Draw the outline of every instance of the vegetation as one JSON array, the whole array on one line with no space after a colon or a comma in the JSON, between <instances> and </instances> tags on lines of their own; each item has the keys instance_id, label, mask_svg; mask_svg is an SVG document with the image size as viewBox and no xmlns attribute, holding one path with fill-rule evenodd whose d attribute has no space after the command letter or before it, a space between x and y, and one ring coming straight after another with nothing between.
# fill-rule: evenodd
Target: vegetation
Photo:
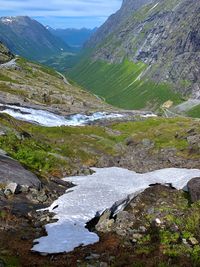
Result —
<instances>
[{"instance_id":1,"label":"vegetation","mask_svg":"<svg viewBox=\"0 0 200 267\"><path fill-rule=\"evenodd\" d=\"M174 104L179 104L182 100L181 95L174 93L170 84L162 83L157 83L153 81L143 79L142 74L145 70L147 66L143 62L133 63L126 60L122 63L118 64L111 64L101 61L92 62L87 60L83 60L69 72L69 77L91 92L103 98L108 103L121 108L132 109L136 109L151 108L156 109L165 102L169 100L173 101Z\"/></svg>"},{"instance_id":2,"label":"vegetation","mask_svg":"<svg viewBox=\"0 0 200 267\"><path fill-rule=\"evenodd\" d=\"M166 119L158 118L135 122L119 123L113 125L106 128L98 126L72 127L54 127L50 128L34 125L24 122L18 121L2 113L0 119L1 130L6 129L6 135L0 136L0 147L4 150L11 156L19 161L28 168L40 176L47 177L54 175L61 177L65 174L71 174L73 170L81 166L94 166L103 155L115 156L119 154L118 144L125 145L126 138L133 138L134 142L139 143L146 138L155 143L152 153L158 153L163 148L176 148L178 154L184 157L195 157L199 154L191 154L189 148L189 144L184 136L187 136L187 129L194 126L199 133L198 125L188 119ZM177 136L177 131L181 137ZM114 134L116 132L119 134Z\"/></svg>"},{"instance_id":3,"label":"vegetation","mask_svg":"<svg viewBox=\"0 0 200 267\"><path fill-rule=\"evenodd\" d=\"M200 118L200 105L197 106L193 108L187 112L187 115L194 118Z\"/></svg>"}]
</instances>

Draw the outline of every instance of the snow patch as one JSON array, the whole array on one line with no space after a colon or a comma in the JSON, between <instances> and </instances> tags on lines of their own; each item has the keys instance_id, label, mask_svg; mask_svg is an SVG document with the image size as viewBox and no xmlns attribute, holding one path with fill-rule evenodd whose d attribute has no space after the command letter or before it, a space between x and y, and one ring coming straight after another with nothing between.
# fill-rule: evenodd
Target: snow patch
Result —
<instances>
[{"instance_id":1,"label":"snow patch","mask_svg":"<svg viewBox=\"0 0 200 267\"><path fill-rule=\"evenodd\" d=\"M136 196L140 192L148 188L150 184L154 184L158 183L165 184L172 184L176 189L183 189L192 178L200 176L200 170L196 169L177 169L175 168L159 170L143 174L139 174L135 172L120 168L112 167L114 168L104 168L100 169L94 168L95 173L89 176L78 176L66 178L63 180L69 181L77 185L77 186L71 189L67 190L65 194L59 198L50 206L48 210L55 213L55 219L59 219L57 222L46 225L46 231L49 234L34 241L39 243L33 246L32 251L51 253L71 252L78 246L92 244L99 241L97 234L90 232L85 227L86 223L93 218L97 213L101 214L104 210L112 207L115 202L127 198L128 195ZM123 202L119 202L119 206L122 205ZM58 207L54 209L57 205Z\"/></svg>"}]
</instances>

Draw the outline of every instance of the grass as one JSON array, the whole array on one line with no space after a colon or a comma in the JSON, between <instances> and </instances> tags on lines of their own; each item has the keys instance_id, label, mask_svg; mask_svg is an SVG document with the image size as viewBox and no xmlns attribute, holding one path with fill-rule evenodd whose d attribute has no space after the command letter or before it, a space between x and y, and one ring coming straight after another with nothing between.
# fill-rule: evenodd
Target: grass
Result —
<instances>
[{"instance_id":1,"label":"grass","mask_svg":"<svg viewBox=\"0 0 200 267\"><path fill-rule=\"evenodd\" d=\"M193 108L187 112L187 115L194 118L200 118L200 105L197 106Z\"/></svg>"},{"instance_id":2,"label":"grass","mask_svg":"<svg viewBox=\"0 0 200 267\"><path fill-rule=\"evenodd\" d=\"M136 109L151 108L156 109L165 102L169 100L172 100L174 104L178 104L182 102L181 94L174 93L170 84L162 83L157 83L152 81L140 79L141 75L147 67L143 62L133 63L126 60L120 64L111 64L101 61L92 62L84 59L82 62L72 69L69 73L69 77L91 92L105 99L108 103L121 108L130 109Z\"/></svg>"},{"instance_id":3,"label":"grass","mask_svg":"<svg viewBox=\"0 0 200 267\"><path fill-rule=\"evenodd\" d=\"M77 168L81 166L86 166L90 167L96 165L102 156L117 156L121 153L118 149L118 145L126 146L126 138L133 138L136 142L141 143L143 139L149 139L155 144L152 153L157 153L164 148L176 148L178 154L186 158L200 156L196 154L192 155L189 154L189 145L186 139L188 129L196 127L199 133L198 125L195 126L194 122L189 119L175 118L177 119L165 119L161 118L149 119L144 121L121 123L117 123L109 127L109 132L106 128L98 126L72 127L56 127L48 128L31 124L24 122L18 121L5 114L0 114L0 128L8 130L6 136L0 136L0 147L8 153L12 157L18 160L26 167L41 177L47 178L53 175L54 176L62 177L64 173L69 175ZM120 133L116 135L112 134L113 130ZM177 132L182 138L176 138Z\"/></svg>"}]
</instances>

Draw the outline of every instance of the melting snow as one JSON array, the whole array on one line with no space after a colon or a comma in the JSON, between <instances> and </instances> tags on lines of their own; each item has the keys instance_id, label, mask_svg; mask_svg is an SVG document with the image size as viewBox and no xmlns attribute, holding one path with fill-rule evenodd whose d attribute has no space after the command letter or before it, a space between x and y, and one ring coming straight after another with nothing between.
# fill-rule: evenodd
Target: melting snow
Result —
<instances>
[{"instance_id":1,"label":"melting snow","mask_svg":"<svg viewBox=\"0 0 200 267\"><path fill-rule=\"evenodd\" d=\"M39 110L28 108L20 107L12 105L6 105L0 104L0 108L1 107L5 108L1 110L0 113L5 113L17 119L30 122L39 124L43 126L49 127L60 126L80 126L88 124L88 123L103 119L112 119L121 118L125 115L115 113L97 112L90 115L78 114L65 117L60 115L55 114L44 110Z\"/></svg>"},{"instance_id":2,"label":"melting snow","mask_svg":"<svg viewBox=\"0 0 200 267\"><path fill-rule=\"evenodd\" d=\"M94 233L88 231L85 227L86 223L94 217L97 213L101 213L106 209L112 207L115 202L126 198L130 194L136 195L147 188L150 184L159 183L163 184L170 183L176 188L180 189L184 188L189 180L200 175L200 170L196 169L178 169L174 168L158 170L144 174L139 174L135 172L120 168L114 168L94 169L95 173L89 176L70 177L64 179L67 181L71 181L78 186L70 189L50 206L49 211L54 211L57 222L46 225L47 236L34 240L38 242L32 249L34 251L49 253L54 253L69 252L78 246L92 244L99 241L99 237ZM54 209L57 205L59 206L55 209Z\"/></svg>"}]
</instances>

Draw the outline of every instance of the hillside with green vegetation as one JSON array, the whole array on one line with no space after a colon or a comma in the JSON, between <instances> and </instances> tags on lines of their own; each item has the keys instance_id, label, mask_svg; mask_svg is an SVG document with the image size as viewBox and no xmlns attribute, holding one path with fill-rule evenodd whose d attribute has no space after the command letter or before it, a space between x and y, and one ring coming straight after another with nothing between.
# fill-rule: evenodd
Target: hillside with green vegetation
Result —
<instances>
[{"instance_id":1,"label":"hillside with green vegetation","mask_svg":"<svg viewBox=\"0 0 200 267\"><path fill-rule=\"evenodd\" d=\"M197 106L193 108L187 112L187 115L194 118L200 118L200 105Z\"/></svg>"},{"instance_id":2,"label":"hillside with green vegetation","mask_svg":"<svg viewBox=\"0 0 200 267\"><path fill-rule=\"evenodd\" d=\"M157 109L164 103L170 99L175 105L182 101L182 97L180 94L173 91L173 85L168 83L158 83L152 80L142 78L142 74L146 71L147 65L141 62L134 63L126 60L121 63L112 64L104 61L93 61L85 60L73 68L67 75L89 91L99 96L108 103L121 108L128 109Z\"/></svg>"},{"instance_id":3,"label":"hillside with green vegetation","mask_svg":"<svg viewBox=\"0 0 200 267\"><path fill-rule=\"evenodd\" d=\"M111 109L109 106L99 99L88 92L84 91L79 86L72 85L65 81L63 76L51 68L17 57L13 63L9 66L1 67L0 72L0 101L4 103L18 103L23 106L32 105L36 105L43 109L51 109L56 112L58 111L67 114L86 112L90 112L98 110L104 110Z\"/></svg>"}]
</instances>

